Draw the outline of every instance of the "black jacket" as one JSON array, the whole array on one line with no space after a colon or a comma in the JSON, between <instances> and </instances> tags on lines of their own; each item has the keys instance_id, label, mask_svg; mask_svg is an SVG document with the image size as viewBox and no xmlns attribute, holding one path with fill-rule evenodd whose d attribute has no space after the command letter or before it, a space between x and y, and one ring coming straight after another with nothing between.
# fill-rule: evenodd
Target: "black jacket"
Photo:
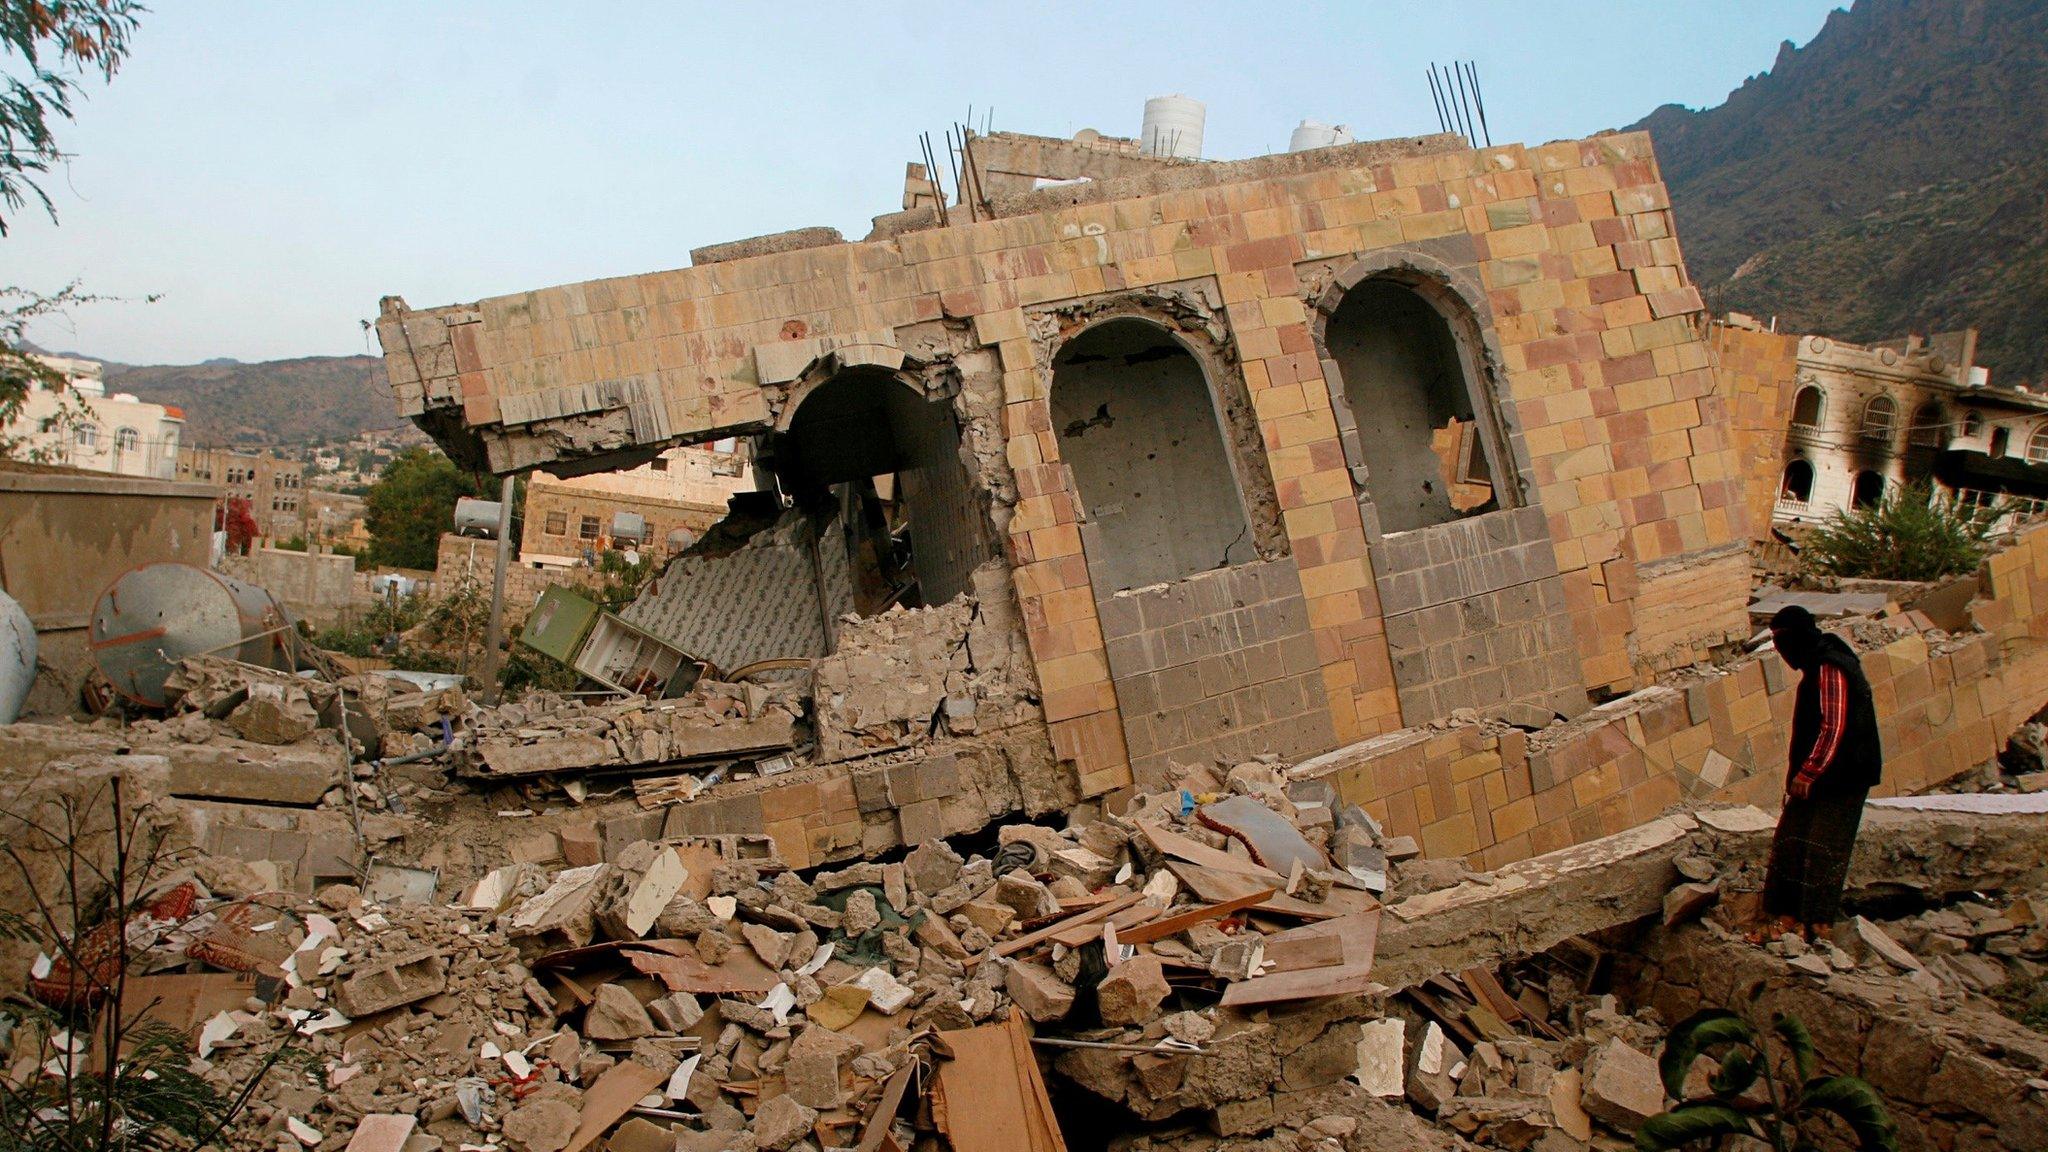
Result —
<instances>
[{"instance_id":1,"label":"black jacket","mask_svg":"<svg viewBox=\"0 0 2048 1152\"><path fill-rule=\"evenodd\" d=\"M1879 784L1882 766L1881 740L1870 687L1855 652L1837 636L1823 633L1817 646L1817 660L1842 670L1848 685L1848 714L1841 740L1832 762L1823 768L1816 789L1869 788ZM1795 695L1787 783L1802 768L1820 732L1819 667L1804 672Z\"/></svg>"}]
</instances>

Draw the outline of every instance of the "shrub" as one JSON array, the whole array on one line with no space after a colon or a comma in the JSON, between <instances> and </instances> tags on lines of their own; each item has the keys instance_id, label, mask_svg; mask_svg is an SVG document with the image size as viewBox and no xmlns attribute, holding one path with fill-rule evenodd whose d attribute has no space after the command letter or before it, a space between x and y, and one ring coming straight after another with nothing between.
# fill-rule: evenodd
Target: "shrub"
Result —
<instances>
[{"instance_id":1,"label":"shrub","mask_svg":"<svg viewBox=\"0 0 2048 1152\"><path fill-rule=\"evenodd\" d=\"M1913 581L1933 580L1974 571L1990 549L1990 539L2005 510L2002 505L1966 506L1942 496L1933 496L1925 485L1915 485L1891 492L1875 505L1838 513L1806 537L1801 558L1809 573L1825 576Z\"/></svg>"},{"instance_id":2,"label":"shrub","mask_svg":"<svg viewBox=\"0 0 2048 1152\"><path fill-rule=\"evenodd\" d=\"M1691 1145L1713 1146L1724 1137L1745 1136L1765 1141L1775 1152L1815 1147L1809 1136L1826 1126L1830 1115L1848 1128L1858 1149L1897 1152L1896 1130L1880 1097L1868 1083L1856 1077L1816 1075L1816 1053L1809 1032L1797 1018L1777 1015L1766 1033L1733 1012L1713 1008L1694 1014L1671 1031L1658 1064L1666 1095L1679 1102L1675 1108L1646 1120L1634 1140L1637 1152L1668 1152ZM1703 1094L1688 1098L1684 1092L1694 1063L1703 1054L1719 1063ZM1753 1091L1761 1081L1762 1101Z\"/></svg>"}]
</instances>

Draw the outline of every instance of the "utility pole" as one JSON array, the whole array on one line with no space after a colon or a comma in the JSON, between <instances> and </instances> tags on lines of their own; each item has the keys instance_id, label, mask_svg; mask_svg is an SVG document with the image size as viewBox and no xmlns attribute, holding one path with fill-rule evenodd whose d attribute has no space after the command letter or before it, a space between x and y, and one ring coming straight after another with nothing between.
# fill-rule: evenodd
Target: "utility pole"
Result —
<instances>
[{"instance_id":1,"label":"utility pole","mask_svg":"<svg viewBox=\"0 0 2048 1152\"><path fill-rule=\"evenodd\" d=\"M493 590L487 628L482 699L486 705L496 705L499 695L499 650L503 619L503 604L509 558L513 500L515 493L515 479L509 475L502 480L494 567Z\"/></svg>"}]
</instances>

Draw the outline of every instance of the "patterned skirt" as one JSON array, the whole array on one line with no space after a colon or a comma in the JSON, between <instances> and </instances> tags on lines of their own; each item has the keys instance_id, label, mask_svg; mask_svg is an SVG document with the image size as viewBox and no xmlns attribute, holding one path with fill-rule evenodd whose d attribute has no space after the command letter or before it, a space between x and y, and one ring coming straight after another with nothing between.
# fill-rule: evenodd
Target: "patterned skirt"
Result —
<instances>
[{"instance_id":1,"label":"patterned skirt","mask_svg":"<svg viewBox=\"0 0 2048 1152\"><path fill-rule=\"evenodd\" d=\"M1868 791L1867 787L1818 789L1805 800L1788 797L1776 829L1763 896L1765 914L1772 917L1788 916L1805 924L1828 925L1839 919L1841 899Z\"/></svg>"}]
</instances>

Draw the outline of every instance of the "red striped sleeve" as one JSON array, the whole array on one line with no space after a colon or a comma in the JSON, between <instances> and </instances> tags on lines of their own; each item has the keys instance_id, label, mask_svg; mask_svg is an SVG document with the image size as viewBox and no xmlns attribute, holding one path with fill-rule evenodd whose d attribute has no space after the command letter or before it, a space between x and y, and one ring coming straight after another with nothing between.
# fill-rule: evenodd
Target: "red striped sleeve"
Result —
<instances>
[{"instance_id":1,"label":"red striped sleeve","mask_svg":"<svg viewBox=\"0 0 2048 1152\"><path fill-rule=\"evenodd\" d=\"M1823 664L1819 671L1820 727L1814 745L1799 772L1799 777L1809 784L1816 782L1834 759L1846 726L1848 706L1848 687L1845 674L1833 665Z\"/></svg>"}]
</instances>

